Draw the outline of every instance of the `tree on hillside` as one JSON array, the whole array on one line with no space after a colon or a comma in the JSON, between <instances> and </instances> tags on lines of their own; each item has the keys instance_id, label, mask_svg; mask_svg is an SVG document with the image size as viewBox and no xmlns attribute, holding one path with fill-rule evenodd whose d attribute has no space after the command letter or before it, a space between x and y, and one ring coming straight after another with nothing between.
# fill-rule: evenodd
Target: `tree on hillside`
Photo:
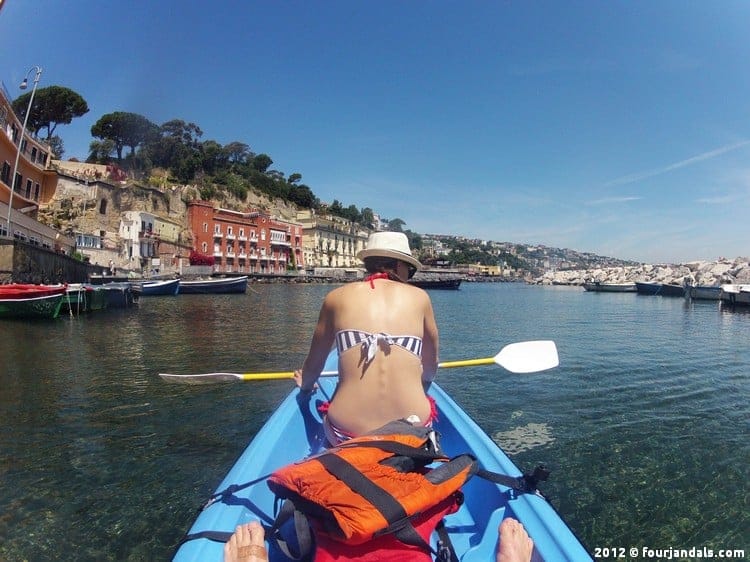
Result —
<instances>
[{"instance_id":1,"label":"tree on hillside","mask_svg":"<svg viewBox=\"0 0 750 562\"><path fill-rule=\"evenodd\" d=\"M64 148L64 143L61 137L57 135L54 135L47 139L51 151L57 159L61 159L65 151Z\"/></svg>"},{"instance_id":2,"label":"tree on hillside","mask_svg":"<svg viewBox=\"0 0 750 562\"><path fill-rule=\"evenodd\" d=\"M126 112L115 112L103 115L92 127L91 132L92 136L106 140L111 140L114 144L117 155L118 161L122 162L123 148L127 146L131 149L131 156L134 156L137 147L153 137L160 130L157 126L142 115Z\"/></svg>"},{"instance_id":3,"label":"tree on hillside","mask_svg":"<svg viewBox=\"0 0 750 562\"><path fill-rule=\"evenodd\" d=\"M211 175L215 174L219 170L227 168L228 158L225 148L227 147L222 147L219 143L213 140L208 140L203 142L200 151L202 155L202 162L201 166L204 172Z\"/></svg>"},{"instance_id":4,"label":"tree on hillside","mask_svg":"<svg viewBox=\"0 0 750 562\"><path fill-rule=\"evenodd\" d=\"M192 181L197 173L206 162L210 167L215 167L216 163L225 161L219 144L214 142L214 146L208 145L213 162L206 160L204 150L207 146L199 140L203 133L195 123L174 119L164 123L153 131L147 139L143 152L153 165L168 169L180 181L184 183Z\"/></svg>"},{"instance_id":5,"label":"tree on hillside","mask_svg":"<svg viewBox=\"0 0 750 562\"><path fill-rule=\"evenodd\" d=\"M256 156L250 151L250 147L246 144L241 142L233 141L223 147L229 162L233 164L244 164L248 159Z\"/></svg>"},{"instance_id":6,"label":"tree on hillside","mask_svg":"<svg viewBox=\"0 0 750 562\"><path fill-rule=\"evenodd\" d=\"M301 181L302 177L302 175L298 173L291 173L286 181L290 184L295 184L300 181Z\"/></svg>"},{"instance_id":7,"label":"tree on hillside","mask_svg":"<svg viewBox=\"0 0 750 562\"><path fill-rule=\"evenodd\" d=\"M36 90L35 100L28 119L27 128L38 136L41 129L46 129L46 135L45 140L49 141L53 136L57 124L70 124L73 118L81 116L89 111L87 103L83 97L73 90L60 86L50 86ZM23 120L27 111L31 92L27 92L17 98L12 104L14 112Z\"/></svg>"},{"instance_id":8,"label":"tree on hillside","mask_svg":"<svg viewBox=\"0 0 750 562\"><path fill-rule=\"evenodd\" d=\"M387 230L392 231L398 232L402 232L403 227L406 223L402 219L398 218L394 218L386 221L387 225Z\"/></svg>"},{"instance_id":9,"label":"tree on hillside","mask_svg":"<svg viewBox=\"0 0 750 562\"><path fill-rule=\"evenodd\" d=\"M89 149L89 155L86 161L89 163L96 163L105 164L109 162L113 153L115 150L115 145L113 141L109 139L105 139L103 140L94 140L90 142Z\"/></svg>"},{"instance_id":10,"label":"tree on hillside","mask_svg":"<svg viewBox=\"0 0 750 562\"><path fill-rule=\"evenodd\" d=\"M292 186L289 196L290 201L304 208L311 208L315 207L319 204L319 200L315 196L310 188L304 184Z\"/></svg>"},{"instance_id":11,"label":"tree on hillside","mask_svg":"<svg viewBox=\"0 0 750 562\"><path fill-rule=\"evenodd\" d=\"M273 160L266 154L257 154L253 159L252 164L255 169L264 174L273 163Z\"/></svg>"},{"instance_id":12,"label":"tree on hillside","mask_svg":"<svg viewBox=\"0 0 750 562\"><path fill-rule=\"evenodd\" d=\"M366 227L373 228L375 222L373 209L366 207L361 210L361 224Z\"/></svg>"}]
</instances>

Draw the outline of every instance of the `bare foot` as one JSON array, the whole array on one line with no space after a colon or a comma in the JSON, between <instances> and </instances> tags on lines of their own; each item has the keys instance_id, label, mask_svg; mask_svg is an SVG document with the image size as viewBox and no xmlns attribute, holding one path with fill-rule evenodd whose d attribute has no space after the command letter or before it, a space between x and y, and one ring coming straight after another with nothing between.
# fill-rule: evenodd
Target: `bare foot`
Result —
<instances>
[{"instance_id":1,"label":"bare foot","mask_svg":"<svg viewBox=\"0 0 750 562\"><path fill-rule=\"evenodd\" d=\"M236 530L224 547L224 562L258 562L267 561L268 557L264 542L265 531L258 521L253 521L243 525L237 526Z\"/></svg>"},{"instance_id":2,"label":"bare foot","mask_svg":"<svg viewBox=\"0 0 750 562\"><path fill-rule=\"evenodd\" d=\"M495 562L530 562L534 545L532 541L521 523L514 519L510 518L505 518L499 526L499 544Z\"/></svg>"}]
</instances>

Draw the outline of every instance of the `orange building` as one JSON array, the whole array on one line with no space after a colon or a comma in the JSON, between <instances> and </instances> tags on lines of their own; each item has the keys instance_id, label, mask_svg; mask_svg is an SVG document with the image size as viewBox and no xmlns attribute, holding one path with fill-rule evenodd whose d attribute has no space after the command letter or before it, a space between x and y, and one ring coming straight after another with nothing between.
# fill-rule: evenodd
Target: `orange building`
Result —
<instances>
[{"instance_id":1,"label":"orange building","mask_svg":"<svg viewBox=\"0 0 750 562\"><path fill-rule=\"evenodd\" d=\"M51 157L49 146L35 139L26 131L22 140L20 137L23 124L14 113L7 92L3 86L0 90L0 203L0 237L9 235L7 228L7 207L10 197L12 180L14 184L12 223L12 231L19 230L19 225L27 223L20 214L32 219L36 219L40 202L46 202L54 195L57 179L56 171L47 168ZM21 152L14 181L12 177L19 144ZM25 228L20 228L20 231L25 232Z\"/></svg>"},{"instance_id":2,"label":"orange building","mask_svg":"<svg viewBox=\"0 0 750 562\"><path fill-rule=\"evenodd\" d=\"M243 212L213 207L212 203L204 201L194 201L189 203L187 220L193 236L193 250L201 254L214 257L214 268L215 272L234 273L256 273L279 274L303 269L302 234L302 225L297 223L274 218L260 211L251 211Z\"/></svg>"}]
</instances>

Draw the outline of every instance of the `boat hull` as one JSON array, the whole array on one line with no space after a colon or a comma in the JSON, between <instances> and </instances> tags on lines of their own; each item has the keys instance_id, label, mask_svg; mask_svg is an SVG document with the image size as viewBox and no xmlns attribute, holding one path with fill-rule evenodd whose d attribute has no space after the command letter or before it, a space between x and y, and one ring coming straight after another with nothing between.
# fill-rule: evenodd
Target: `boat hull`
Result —
<instances>
[{"instance_id":1,"label":"boat hull","mask_svg":"<svg viewBox=\"0 0 750 562\"><path fill-rule=\"evenodd\" d=\"M138 296L133 290L130 282L114 282L101 285L101 289L105 291L108 308L132 308L138 301Z\"/></svg>"},{"instance_id":2,"label":"boat hull","mask_svg":"<svg viewBox=\"0 0 750 562\"><path fill-rule=\"evenodd\" d=\"M335 378L326 377L319 380L320 387L310 399L301 397L296 389L288 396L258 433L218 487L217 492L231 486L258 480L251 485L211 505L200 513L189 533L212 531L232 532L238 524L255 519L269 525L274 519L274 497L265 482L265 476L282 466L299 460L322 450L325 440L317 407L321 401L330 399L335 387ZM511 494L508 488L475 477L464 486L465 501L457 513L445 517L452 541L460 560L493 560L497 542L497 528L503 518L512 517L520 521L529 533L541 558L545 560L592 560L590 555L546 500L534 494ZM439 414L435 427L440 434L443 448L450 456L471 451L485 469L515 476L522 474L511 460L437 384L433 384L429 392L435 398ZM222 561L223 544L202 538L184 542L174 556L175 562ZM269 548L269 561L274 562L288 560L272 544ZM335 358L330 357L324 369L337 369Z\"/></svg>"},{"instance_id":3,"label":"boat hull","mask_svg":"<svg viewBox=\"0 0 750 562\"><path fill-rule=\"evenodd\" d=\"M180 289L180 279L169 279L171 280L146 281L133 286L134 290L142 296L174 296L178 294Z\"/></svg>"},{"instance_id":4,"label":"boat hull","mask_svg":"<svg viewBox=\"0 0 750 562\"><path fill-rule=\"evenodd\" d=\"M595 292L615 292L619 293L626 292L636 292L636 283L606 283L594 282L592 283L584 283L583 286L586 291Z\"/></svg>"},{"instance_id":5,"label":"boat hull","mask_svg":"<svg viewBox=\"0 0 750 562\"><path fill-rule=\"evenodd\" d=\"M721 286L721 293L720 297L723 304L745 306L750 306L750 285L746 284L730 284Z\"/></svg>"},{"instance_id":6,"label":"boat hull","mask_svg":"<svg viewBox=\"0 0 750 562\"><path fill-rule=\"evenodd\" d=\"M635 282L636 288L638 294L683 297L685 296L685 288L680 285L656 283L639 282Z\"/></svg>"},{"instance_id":7,"label":"boat hull","mask_svg":"<svg viewBox=\"0 0 750 562\"><path fill-rule=\"evenodd\" d=\"M7 298L0 296L0 319L53 319L58 317L65 294L63 289L61 293L35 296Z\"/></svg>"},{"instance_id":8,"label":"boat hull","mask_svg":"<svg viewBox=\"0 0 750 562\"><path fill-rule=\"evenodd\" d=\"M686 296L688 296L692 299L699 300L721 300L721 286L692 286L686 289Z\"/></svg>"},{"instance_id":9,"label":"boat hull","mask_svg":"<svg viewBox=\"0 0 750 562\"><path fill-rule=\"evenodd\" d=\"M461 277L456 279L420 280L410 280L409 283L420 288L428 290L434 289L445 290L458 290L462 281Z\"/></svg>"},{"instance_id":10,"label":"boat hull","mask_svg":"<svg viewBox=\"0 0 750 562\"><path fill-rule=\"evenodd\" d=\"M237 294L246 293L248 276L242 276L240 277L212 279L196 281L180 281L179 290L179 294Z\"/></svg>"}]
</instances>

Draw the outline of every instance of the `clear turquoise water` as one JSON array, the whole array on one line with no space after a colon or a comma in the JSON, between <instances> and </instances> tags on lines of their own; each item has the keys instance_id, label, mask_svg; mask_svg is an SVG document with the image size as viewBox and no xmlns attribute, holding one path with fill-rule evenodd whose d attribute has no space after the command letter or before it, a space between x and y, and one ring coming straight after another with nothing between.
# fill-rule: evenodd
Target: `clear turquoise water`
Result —
<instances>
[{"instance_id":1,"label":"clear turquoise water","mask_svg":"<svg viewBox=\"0 0 750 562\"><path fill-rule=\"evenodd\" d=\"M156 373L291 370L303 360L321 300L331 285L255 285L247 295L158 297L143 299L138 310L113 311L43 323L2 322L0 329L0 560L166 560L195 517L195 509L210 494L252 436L292 386L284 381L194 387L164 384ZM725 310L715 303L690 303L674 298L587 293L579 289L466 283L459 292L431 292L442 339L441 358L445 360L493 356L508 342L552 338L557 344L562 365L545 373L513 375L496 366L445 370L438 380L523 469L543 461L554 470L544 492L591 551L598 547L707 548L750 548L750 493L747 483L750 472L750 314Z\"/></svg>"}]
</instances>

